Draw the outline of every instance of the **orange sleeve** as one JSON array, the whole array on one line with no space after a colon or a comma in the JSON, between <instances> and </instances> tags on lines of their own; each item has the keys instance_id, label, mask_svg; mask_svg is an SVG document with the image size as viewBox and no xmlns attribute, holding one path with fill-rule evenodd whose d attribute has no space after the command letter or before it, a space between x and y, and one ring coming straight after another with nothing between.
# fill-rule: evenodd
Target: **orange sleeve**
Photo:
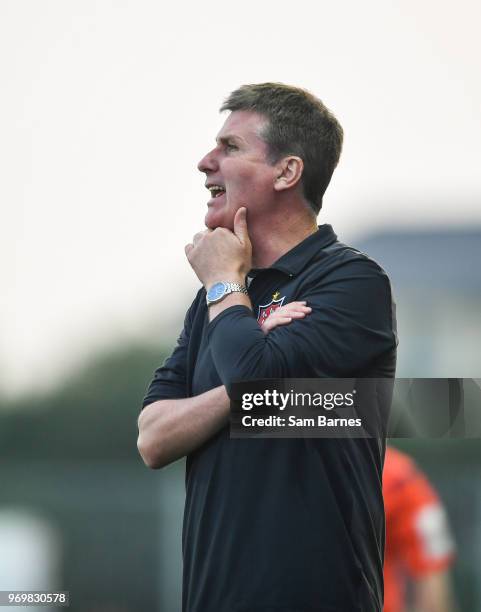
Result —
<instances>
[{"instance_id":1,"label":"orange sleeve","mask_svg":"<svg viewBox=\"0 0 481 612\"><path fill-rule=\"evenodd\" d=\"M404 456L405 461L398 462L398 470L396 476L391 482L389 497L386 510L390 509L391 517L387 516L387 529L391 528L391 533L386 535L395 549L395 554L399 561L406 569L408 573L414 577L446 568L451 564L455 552L453 540L449 528L445 511L438 496L426 478L409 458ZM401 474L401 467L405 469Z\"/></svg>"}]
</instances>

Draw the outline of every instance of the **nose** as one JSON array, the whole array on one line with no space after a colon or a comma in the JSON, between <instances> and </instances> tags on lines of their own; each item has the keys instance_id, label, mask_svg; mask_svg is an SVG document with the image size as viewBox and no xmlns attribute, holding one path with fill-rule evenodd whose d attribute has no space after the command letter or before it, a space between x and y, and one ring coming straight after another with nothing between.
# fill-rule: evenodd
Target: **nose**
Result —
<instances>
[{"instance_id":1,"label":"nose","mask_svg":"<svg viewBox=\"0 0 481 612\"><path fill-rule=\"evenodd\" d=\"M199 162L197 166L198 170L205 173L212 172L216 171L218 168L218 164L215 153L216 149L213 149L202 158Z\"/></svg>"}]
</instances>

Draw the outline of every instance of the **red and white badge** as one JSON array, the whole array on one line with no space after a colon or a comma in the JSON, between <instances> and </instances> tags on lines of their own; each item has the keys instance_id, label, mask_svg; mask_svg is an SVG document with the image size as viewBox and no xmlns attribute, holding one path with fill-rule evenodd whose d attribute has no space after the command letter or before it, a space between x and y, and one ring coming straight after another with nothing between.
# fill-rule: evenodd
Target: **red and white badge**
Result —
<instances>
[{"instance_id":1,"label":"red and white badge","mask_svg":"<svg viewBox=\"0 0 481 612\"><path fill-rule=\"evenodd\" d=\"M280 297L280 293L277 291L273 294L271 302L265 305L260 305L258 308L258 314L257 321L261 326L267 318L276 310L282 306L285 299L285 296Z\"/></svg>"}]
</instances>

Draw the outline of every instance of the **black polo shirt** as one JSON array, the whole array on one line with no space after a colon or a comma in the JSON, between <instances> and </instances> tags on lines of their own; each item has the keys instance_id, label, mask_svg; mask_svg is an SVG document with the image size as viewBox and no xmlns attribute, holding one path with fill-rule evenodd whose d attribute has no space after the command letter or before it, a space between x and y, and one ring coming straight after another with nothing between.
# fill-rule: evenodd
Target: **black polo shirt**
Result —
<instances>
[{"instance_id":1,"label":"black polo shirt","mask_svg":"<svg viewBox=\"0 0 481 612\"><path fill-rule=\"evenodd\" d=\"M183 547L184 561L183 610L189 612L376 612L382 609L382 564L384 545L384 518L381 483L385 444L386 418L380 417L377 439L230 439L228 426L187 458ZM189 397L238 380L290 377L394 377L396 353L395 315L389 280L383 270L366 255L339 242L330 225L324 225L268 268L250 271L249 293L254 311L244 306L230 306L209 323L204 288L199 291L187 314L175 351L155 373L143 406L161 399ZM257 321L274 307L303 299L313 308L310 315L264 335Z\"/></svg>"}]
</instances>

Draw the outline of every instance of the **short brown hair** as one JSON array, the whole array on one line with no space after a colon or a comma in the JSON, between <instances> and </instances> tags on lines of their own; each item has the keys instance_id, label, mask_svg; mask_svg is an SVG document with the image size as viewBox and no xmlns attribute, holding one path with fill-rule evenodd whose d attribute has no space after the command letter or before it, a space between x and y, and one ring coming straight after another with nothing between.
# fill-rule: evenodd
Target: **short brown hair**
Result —
<instances>
[{"instance_id":1,"label":"short brown hair","mask_svg":"<svg viewBox=\"0 0 481 612\"><path fill-rule=\"evenodd\" d=\"M275 164L282 156L295 155L303 160L304 166L302 181L304 196L317 216L322 206L322 199L340 157L343 139L343 129L335 117L319 99L306 90L280 83L245 84L231 93L224 102L220 111L228 110L232 111L247 110L254 111L266 117L269 123L262 135L269 148L269 160Z\"/></svg>"}]
</instances>

